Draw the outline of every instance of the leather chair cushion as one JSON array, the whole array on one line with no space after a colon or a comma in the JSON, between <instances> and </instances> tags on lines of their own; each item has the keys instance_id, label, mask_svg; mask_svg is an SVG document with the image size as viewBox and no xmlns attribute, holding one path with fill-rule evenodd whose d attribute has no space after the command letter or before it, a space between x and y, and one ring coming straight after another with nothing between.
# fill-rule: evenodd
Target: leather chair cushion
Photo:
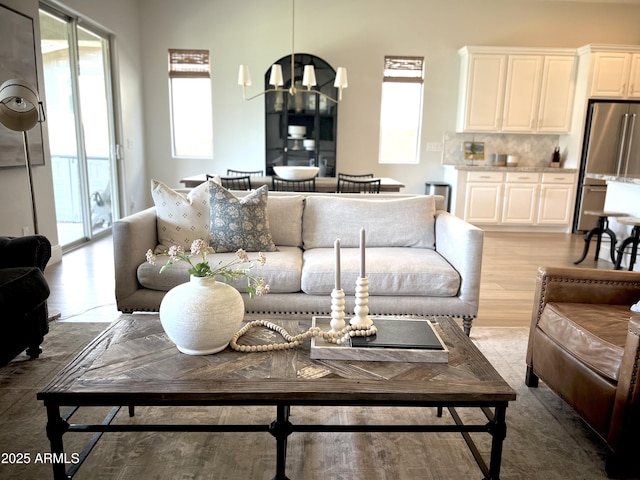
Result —
<instances>
[{"instance_id":1,"label":"leather chair cushion","mask_svg":"<svg viewBox=\"0 0 640 480\"><path fill-rule=\"evenodd\" d=\"M612 381L617 382L628 330L628 324L631 313L628 305L613 305L570 303L550 303L545 306L538 325L547 335L560 345L571 355L575 357L597 373Z\"/></svg>"}]
</instances>

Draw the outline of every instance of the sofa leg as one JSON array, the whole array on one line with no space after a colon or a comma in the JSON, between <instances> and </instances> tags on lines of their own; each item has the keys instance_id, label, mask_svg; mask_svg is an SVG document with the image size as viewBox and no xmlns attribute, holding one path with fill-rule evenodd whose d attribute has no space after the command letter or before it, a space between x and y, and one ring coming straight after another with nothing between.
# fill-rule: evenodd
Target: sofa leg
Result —
<instances>
[{"instance_id":1,"label":"sofa leg","mask_svg":"<svg viewBox=\"0 0 640 480\"><path fill-rule=\"evenodd\" d=\"M470 336L470 332L472 324L474 317L468 316L463 316L462 319L463 323L463 327L464 333L468 336Z\"/></svg>"},{"instance_id":2,"label":"sofa leg","mask_svg":"<svg viewBox=\"0 0 640 480\"><path fill-rule=\"evenodd\" d=\"M533 372L533 370L531 366L527 366L527 368L525 378L525 385L528 387L533 388L537 388L539 383L539 379L537 375Z\"/></svg>"}]
</instances>

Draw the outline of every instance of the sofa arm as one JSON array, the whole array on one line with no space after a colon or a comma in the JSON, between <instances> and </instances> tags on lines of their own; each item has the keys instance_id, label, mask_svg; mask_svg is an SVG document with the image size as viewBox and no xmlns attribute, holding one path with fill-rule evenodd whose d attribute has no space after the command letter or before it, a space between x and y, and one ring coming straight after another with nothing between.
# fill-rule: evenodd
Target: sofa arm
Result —
<instances>
[{"instance_id":1,"label":"sofa arm","mask_svg":"<svg viewBox=\"0 0 640 480\"><path fill-rule=\"evenodd\" d=\"M158 243L155 206L147 209L114 222L113 229L114 264L115 274L115 296L119 309L121 299L127 298L141 288L137 278L137 267L145 261L147 249L154 249Z\"/></svg>"},{"instance_id":2,"label":"sofa arm","mask_svg":"<svg viewBox=\"0 0 640 480\"><path fill-rule=\"evenodd\" d=\"M43 272L51 256L51 244L47 237L40 235L33 235L22 237L0 237L0 268L31 267L37 267Z\"/></svg>"},{"instance_id":3,"label":"sofa arm","mask_svg":"<svg viewBox=\"0 0 640 480\"><path fill-rule=\"evenodd\" d=\"M470 316L476 316L478 310L482 259L484 231L458 217L447 212L438 212L436 219L436 251L441 255L457 270L461 277L461 285L459 295L460 300L470 305Z\"/></svg>"},{"instance_id":4,"label":"sofa arm","mask_svg":"<svg viewBox=\"0 0 640 480\"><path fill-rule=\"evenodd\" d=\"M540 267L537 274L533 308L531 329L535 329L546 303L553 302L603 304L616 305L631 305L640 300L640 273L636 272L567 267Z\"/></svg>"}]
</instances>

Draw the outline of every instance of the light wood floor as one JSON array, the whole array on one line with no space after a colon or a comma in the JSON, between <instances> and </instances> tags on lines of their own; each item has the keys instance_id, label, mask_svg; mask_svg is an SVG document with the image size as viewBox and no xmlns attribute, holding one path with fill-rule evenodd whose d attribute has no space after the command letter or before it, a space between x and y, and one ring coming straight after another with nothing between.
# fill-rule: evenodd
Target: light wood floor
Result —
<instances>
[{"instance_id":1,"label":"light wood floor","mask_svg":"<svg viewBox=\"0 0 640 480\"><path fill-rule=\"evenodd\" d=\"M583 235L544 233L517 233L485 232L479 314L473 326L529 326L536 272L539 266L573 266L573 262L580 256L584 244ZM84 321L112 321L119 315L115 306L114 291L114 272L111 236L65 254L61 263L47 267L45 274L51 288L49 303L50 310L60 312L61 320ZM594 262L594 244L587 259L578 266L584 268L612 268L611 263L601 260ZM601 252L606 253L606 244Z\"/></svg>"}]
</instances>

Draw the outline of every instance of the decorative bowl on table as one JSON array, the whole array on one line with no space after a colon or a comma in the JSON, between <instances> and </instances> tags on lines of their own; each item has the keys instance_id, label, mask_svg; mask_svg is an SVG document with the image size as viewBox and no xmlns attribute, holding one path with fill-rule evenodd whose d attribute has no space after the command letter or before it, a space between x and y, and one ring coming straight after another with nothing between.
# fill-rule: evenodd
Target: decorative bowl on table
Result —
<instances>
[{"instance_id":1,"label":"decorative bowl on table","mask_svg":"<svg viewBox=\"0 0 640 480\"><path fill-rule=\"evenodd\" d=\"M274 166L273 169L277 176L286 180L305 180L313 178L317 175L319 171L319 167L305 166Z\"/></svg>"}]
</instances>

